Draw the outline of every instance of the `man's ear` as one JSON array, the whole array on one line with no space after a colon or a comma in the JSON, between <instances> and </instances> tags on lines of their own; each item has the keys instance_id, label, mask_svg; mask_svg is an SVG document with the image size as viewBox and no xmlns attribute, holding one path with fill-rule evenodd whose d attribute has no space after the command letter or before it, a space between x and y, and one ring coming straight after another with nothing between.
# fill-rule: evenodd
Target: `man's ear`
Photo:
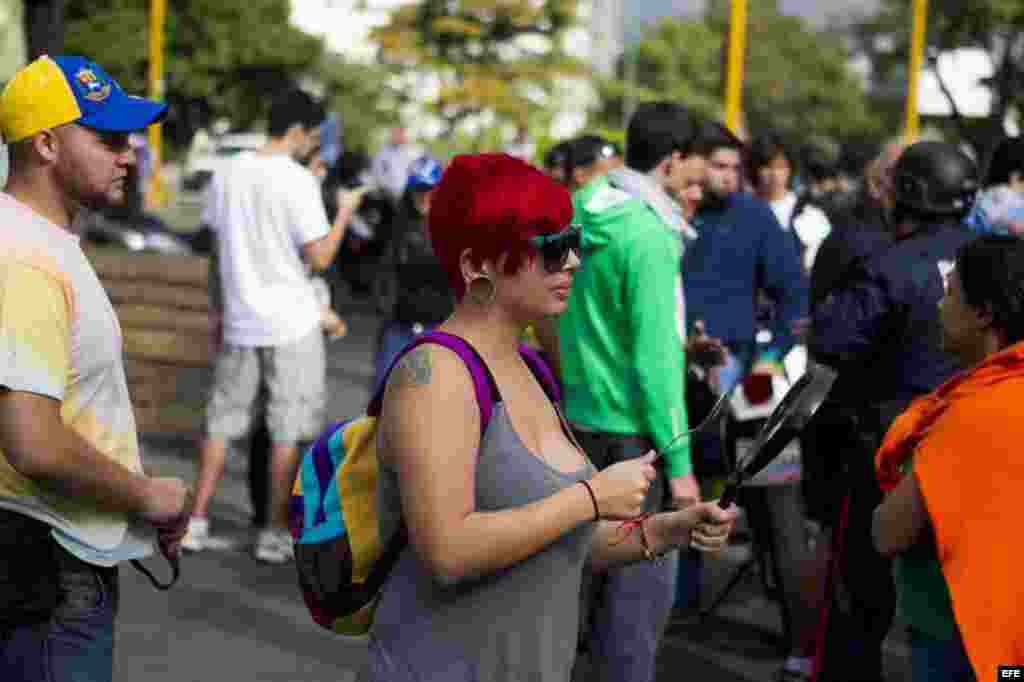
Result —
<instances>
[{"instance_id":1,"label":"man's ear","mask_svg":"<svg viewBox=\"0 0 1024 682\"><path fill-rule=\"evenodd\" d=\"M671 176L672 172L672 164L680 153L675 151L663 158L654 168L654 174L662 178L667 178Z\"/></svg>"},{"instance_id":2,"label":"man's ear","mask_svg":"<svg viewBox=\"0 0 1024 682\"><path fill-rule=\"evenodd\" d=\"M582 187L590 178L589 168L578 167L573 169L572 176L572 180L574 187Z\"/></svg>"},{"instance_id":3,"label":"man's ear","mask_svg":"<svg viewBox=\"0 0 1024 682\"><path fill-rule=\"evenodd\" d=\"M977 310L977 316L979 321L983 324L986 329L994 329L995 317L992 307L989 303L983 303Z\"/></svg>"},{"instance_id":4,"label":"man's ear","mask_svg":"<svg viewBox=\"0 0 1024 682\"><path fill-rule=\"evenodd\" d=\"M56 161L59 155L62 139L51 129L45 129L31 136L30 143L31 149L39 158L48 163L52 163Z\"/></svg>"},{"instance_id":5,"label":"man's ear","mask_svg":"<svg viewBox=\"0 0 1024 682\"><path fill-rule=\"evenodd\" d=\"M307 130L301 123L294 123L289 126L285 134L285 137L287 141L297 145L305 138Z\"/></svg>"}]
</instances>

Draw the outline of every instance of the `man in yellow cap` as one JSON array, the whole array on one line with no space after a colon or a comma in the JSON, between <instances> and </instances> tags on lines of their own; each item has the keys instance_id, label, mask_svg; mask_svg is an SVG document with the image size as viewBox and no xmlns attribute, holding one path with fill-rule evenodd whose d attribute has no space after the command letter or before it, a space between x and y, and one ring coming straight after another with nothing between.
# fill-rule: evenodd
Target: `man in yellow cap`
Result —
<instances>
[{"instance_id":1,"label":"man in yellow cap","mask_svg":"<svg viewBox=\"0 0 1024 682\"><path fill-rule=\"evenodd\" d=\"M109 300L80 247L74 224L81 208L99 209L125 200L125 176L135 160L128 134L162 118L166 106L127 95L100 67L81 57L43 57L18 72L0 94L0 131L10 150L10 176L0 199L0 431L0 680L102 682L112 680L114 628L118 599L117 564L151 555L157 544L166 556L174 558L191 509L190 495L183 481L175 478L152 478L144 475L125 375L119 324Z\"/></svg>"}]
</instances>

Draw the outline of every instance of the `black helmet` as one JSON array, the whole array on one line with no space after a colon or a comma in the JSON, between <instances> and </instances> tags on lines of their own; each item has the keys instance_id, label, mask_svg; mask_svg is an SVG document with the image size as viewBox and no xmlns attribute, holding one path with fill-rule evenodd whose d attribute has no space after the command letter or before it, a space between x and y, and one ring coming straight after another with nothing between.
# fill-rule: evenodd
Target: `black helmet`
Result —
<instances>
[{"instance_id":1,"label":"black helmet","mask_svg":"<svg viewBox=\"0 0 1024 682\"><path fill-rule=\"evenodd\" d=\"M965 215L972 207L979 184L978 170L975 163L955 146L947 143L929 141L916 143L908 147L899 158L893 169L894 197L896 205L922 213L937 215Z\"/></svg>"}]
</instances>

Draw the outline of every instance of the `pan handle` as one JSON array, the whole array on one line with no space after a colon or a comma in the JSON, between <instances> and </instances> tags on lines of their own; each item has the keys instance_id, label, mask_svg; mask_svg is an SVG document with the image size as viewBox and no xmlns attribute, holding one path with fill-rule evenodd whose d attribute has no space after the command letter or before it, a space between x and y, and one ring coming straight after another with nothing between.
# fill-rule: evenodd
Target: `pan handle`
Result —
<instances>
[{"instance_id":1,"label":"pan handle","mask_svg":"<svg viewBox=\"0 0 1024 682\"><path fill-rule=\"evenodd\" d=\"M738 492L738 483L729 483L725 489L718 502L718 506L722 509L728 509L735 500Z\"/></svg>"}]
</instances>

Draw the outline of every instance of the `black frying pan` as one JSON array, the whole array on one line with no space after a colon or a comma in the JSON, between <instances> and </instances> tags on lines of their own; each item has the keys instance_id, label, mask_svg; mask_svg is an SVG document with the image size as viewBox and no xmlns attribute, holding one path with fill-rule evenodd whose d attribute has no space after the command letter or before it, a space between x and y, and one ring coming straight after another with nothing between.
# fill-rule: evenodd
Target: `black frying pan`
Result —
<instances>
[{"instance_id":1,"label":"black frying pan","mask_svg":"<svg viewBox=\"0 0 1024 682\"><path fill-rule=\"evenodd\" d=\"M837 376L833 370L823 365L810 363L806 371L790 389L762 426L748 455L742 465L738 465L719 501L719 506L725 510L734 501L739 488L776 458L788 444L807 424L826 398Z\"/></svg>"}]
</instances>

